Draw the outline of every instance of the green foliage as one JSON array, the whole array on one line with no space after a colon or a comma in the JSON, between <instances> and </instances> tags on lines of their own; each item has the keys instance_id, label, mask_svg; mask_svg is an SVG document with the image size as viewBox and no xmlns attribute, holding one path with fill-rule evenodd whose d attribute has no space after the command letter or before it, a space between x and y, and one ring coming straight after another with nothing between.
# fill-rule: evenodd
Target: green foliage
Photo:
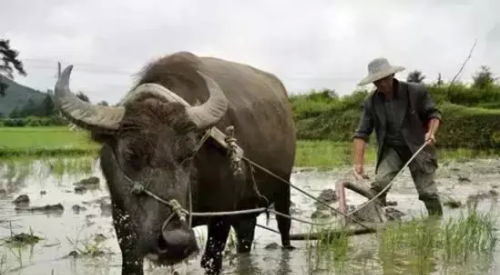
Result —
<instances>
[{"instance_id":1,"label":"green foliage","mask_svg":"<svg viewBox=\"0 0 500 275\"><path fill-rule=\"evenodd\" d=\"M32 116L28 117L20 118L0 119L0 126L5 127L29 127L52 126L64 126L68 125L68 121L63 117L55 115L48 117L34 117Z\"/></svg>"},{"instance_id":2,"label":"green foliage","mask_svg":"<svg viewBox=\"0 0 500 275\"><path fill-rule=\"evenodd\" d=\"M0 60L2 64L0 64L0 71L5 72L12 80L14 68L20 75L26 76L27 74L24 68L22 61L20 61L18 56L19 52L13 49L10 45L10 40L6 39L0 39Z\"/></svg>"},{"instance_id":3,"label":"green foliage","mask_svg":"<svg viewBox=\"0 0 500 275\"><path fill-rule=\"evenodd\" d=\"M493 76L493 74L487 66L482 66L479 70L473 77L474 82L473 83L473 87L481 89L487 88L493 85L496 79Z\"/></svg>"},{"instance_id":4,"label":"green foliage","mask_svg":"<svg viewBox=\"0 0 500 275\"><path fill-rule=\"evenodd\" d=\"M432 98L443 113L443 124L437 136L438 140L438 146L448 148L491 149L500 149L500 110L496 109L500 107L500 86L492 82L488 85L478 86L477 84L467 85L460 83L451 85L440 82L426 85ZM339 98L327 96L327 91L319 92L314 92L309 95L294 96L290 100L292 104L297 127L297 138L307 140L329 140L341 142L346 142L350 141L359 122L362 104L368 93L367 91L357 91L350 95ZM371 138L373 144L376 138Z\"/></svg>"},{"instance_id":5,"label":"green foliage","mask_svg":"<svg viewBox=\"0 0 500 275\"><path fill-rule=\"evenodd\" d=\"M9 115L10 118L22 118L30 116L45 117L51 116L56 114L55 106L50 96L48 94L43 101L37 104L34 100L30 99L26 105L21 108L16 107Z\"/></svg>"},{"instance_id":6,"label":"green foliage","mask_svg":"<svg viewBox=\"0 0 500 275\"><path fill-rule=\"evenodd\" d=\"M417 70L413 70L415 71L412 71L408 74L407 79L408 82L421 83L422 83L426 76L422 74L422 72Z\"/></svg>"},{"instance_id":7,"label":"green foliage","mask_svg":"<svg viewBox=\"0 0 500 275\"><path fill-rule=\"evenodd\" d=\"M496 110L473 107L467 107L451 104L446 104L442 106L444 124L438 134L440 146L445 147L458 147L474 149L495 148L500 148L500 110Z\"/></svg>"},{"instance_id":8,"label":"green foliage","mask_svg":"<svg viewBox=\"0 0 500 275\"><path fill-rule=\"evenodd\" d=\"M292 104L292 108L296 119L306 119L310 117L314 117L318 115L322 112L327 109L332 105L339 101L339 97L335 93L335 92L330 90L316 91L313 90L310 94L302 95L294 95L290 97L290 101Z\"/></svg>"}]
</instances>

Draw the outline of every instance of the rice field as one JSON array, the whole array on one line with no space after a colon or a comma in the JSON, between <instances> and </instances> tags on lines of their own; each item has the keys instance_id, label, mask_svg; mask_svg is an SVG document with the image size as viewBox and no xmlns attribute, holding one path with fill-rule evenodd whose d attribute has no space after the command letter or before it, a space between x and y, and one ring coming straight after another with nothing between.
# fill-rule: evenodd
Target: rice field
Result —
<instances>
[{"instance_id":1,"label":"rice field","mask_svg":"<svg viewBox=\"0 0 500 275\"><path fill-rule=\"evenodd\" d=\"M66 156L82 156L89 155L94 156L98 153L99 145L90 140L87 132L81 131L71 131L66 127L0 127L0 158L6 159L10 158L27 157ZM295 166L300 167L313 167L329 169L333 167L339 167L351 164L352 156L352 147L350 143L342 142L333 142L325 140L298 140L297 147ZM488 150L475 151L465 148L461 149L447 150L439 150L439 157L443 160L466 160L474 158L485 158L499 156L500 152ZM369 145L366 151L366 164L374 164L376 155L376 150L373 146Z\"/></svg>"},{"instance_id":2,"label":"rice field","mask_svg":"<svg viewBox=\"0 0 500 275\"><path fill-rule=\"evenodd\" d=\"M441 220L427 219L423 204L419 201L408 171L401 174L388 196L388 200L398 202L395 208L405 214L401 221L389 221L386 228L376 233L356 236L345 235L337 223L321 228L293 221L292 233L321 233L319 240L293 241L296 250L282 252L278 235L258 227L253 252L248 256L237 255L234 248L234 235L228 240L224 260L225 274L413 274L498 274L500 254L497 250L497 229L499 225L496 208L500 176L500 161L493 152L473 152L468 150L440 151L443 164L438 172L439 190L444 202L450 198L462 202L458 208L445 206L445 217ZM121 274L121 258L110 216L110 200L106 185L98 167L97 148L83 132L71 132L63 127L45 128L0 128L0 274ZM292 177L292 182L317 197L326 189L335 189L335 181L349 176L350 145L325 141L299 141L296 162L298 168ZM336 220L339 216L331 215L313 218L318 209L312 200L292 190L293 217L320 222ZM198 257L173 267L158 267L145 260L144 274L203 274ZM29 198L28 206L43 209L39 211L17 211L19 204L13 202L24 195ZM367 199L347 190L347 204L356 207ZM374 148L368 148L367 174L373 174ZM200 248L205 247L206 227L196 228ZM276 218L272 214L268 226L277 230ZM82 179L94 179L94 183L81 187ZM266 215L260 215L258 224L266 225ZM329 234L328 229L340 230L340 234ZM336 200L330 204L337 207Z\"/></svg>"}]
</instances>

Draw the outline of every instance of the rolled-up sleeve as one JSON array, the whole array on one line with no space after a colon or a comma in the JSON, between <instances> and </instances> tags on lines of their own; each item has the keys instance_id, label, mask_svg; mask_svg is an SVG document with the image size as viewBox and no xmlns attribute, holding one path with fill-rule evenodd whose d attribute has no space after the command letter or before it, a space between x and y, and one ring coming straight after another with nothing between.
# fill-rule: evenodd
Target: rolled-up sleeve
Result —
<instances>
[{"instance_id":1,"label":"rolled-up sleeve","mask_svg":"<svg viewBox=\"0 0 500 275\"><path fill-rule=\"evenodd\" d=\"M442 112L438 109L426 88L422 88L420 92L421 102L422 114L426 122L432 119L437 119L442 120Z\"/></svg>"},{"instance_id":2,"label":"rolled-up sleeve","mask_svg":"<svg viewBox=\"0 0 500 275\"><path fill-rule=\"evenodd\" d=\"M357 129L356 129L354 134L353 139L358 138L365 140L365 142L369 142L369 137L371 134L373 130L374 125L372 115L371 116L372 113L369 108L367 101L366 100L363 104L363 108L360 120Z\"/></svg>"}]
</instances>

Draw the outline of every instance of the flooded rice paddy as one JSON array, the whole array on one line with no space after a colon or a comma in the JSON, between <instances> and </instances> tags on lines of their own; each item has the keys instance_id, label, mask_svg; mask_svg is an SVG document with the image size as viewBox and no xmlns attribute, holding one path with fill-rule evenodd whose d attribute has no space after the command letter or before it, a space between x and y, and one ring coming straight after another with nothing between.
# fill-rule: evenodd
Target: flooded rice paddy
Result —
<instances>
[{"instance_id":1,"label":"flooded rice paddy","mask_svg":"<svg viewBox=\"0 0 500 275\"><path fill-rule=\"evenodd\" d=\"M294 241L295 251L282 251L279 247L279 236L262 228L257 227L254 248L248 256L237 256L229 239L222 274L457 274L500 274L500 254L494 241L497 233L489 228L497 225L497 189L500 185L500 159L456 163L442 163L438 173L438 187L444 202L453 199L464 205L472 198L480 199L479 210L493 215L494 225L478 219L470 219L459 226L448 225L439 242L432 226L409 225L405 228L387 230L392 233L355 236L333 241L327 245L319 245L314 241ZM0 168L0 274L46 275L53 274L77 275L84 274L121 274L121 256L111 220L109 196L96 159L86 157L65 159L4 161ZM292 182L315 196L332 194L324 189L334 189L337 180L351 179L348 168L329 171L317 171L313 169L297 169L293 175ZM398 204L394 208L404 213L403 219L408 220L426 213L424 205L420 202L409 173L405 171L398 177L387 199ZM318 211L314 201L292 189L293 216L309 220L314 216L330 216L326 211ZM204 274L199 264L201 253L198 257L172 268L156 267L145 260L145 274ZM444 225L450 217L458 218L461 213L467 213L467 206L457 208L445 207ZM359 205L367 200L351 191L346 191L347 205ZM303 233L310 231L310 226L293 221L292 233ZM195 228L203 250L206 234L205 227ZM276 219L272 214L268 226L277 230ZM266 226L266 216L261 214L258 223ZM336 198L330 198L333 206L337 207ZM373 170L368 168L368 174L373 176Z\"/></svg>"}]
</instances>

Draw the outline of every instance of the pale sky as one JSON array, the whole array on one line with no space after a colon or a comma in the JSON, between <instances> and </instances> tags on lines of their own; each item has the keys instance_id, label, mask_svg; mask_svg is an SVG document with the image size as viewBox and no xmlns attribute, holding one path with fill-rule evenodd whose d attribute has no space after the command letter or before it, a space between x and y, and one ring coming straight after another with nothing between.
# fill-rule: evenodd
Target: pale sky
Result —
<instances>
[{"instance_id":1,"label":"pale sky","mask_svg":"<svg viewBox=\"0 0 500 275\"><path fill-rule=\"evenodd\" d=\"M213 56L249 64L277 75L284 83L290 93L299 93L313 89L330 88L342 95L351 93L367 72L367 63L375 57L387 57L392 64L404 66L408 69L396 76L404 79L408 71L419 69L427 76L427 81L435 81L440 71L444 80L450 80L458 71L477 38L477 45L461 76L466 81L482 65L488 65L496 75L500 75L500 1L496 0L363 0L310 0L306 1L264 0L243 1L239 0L102 0L0 0L0 37L10 39L12 48L17 49L28 73L27 77L15 75L17 82L45 91L55 85L58 60L64 66L74 64L71 86L74 92L82 89L94 103L103 100L114 104L127 92L136 72L149 60L178 51L191 51L196 54Z\"/></svg>"}]
</instances>

